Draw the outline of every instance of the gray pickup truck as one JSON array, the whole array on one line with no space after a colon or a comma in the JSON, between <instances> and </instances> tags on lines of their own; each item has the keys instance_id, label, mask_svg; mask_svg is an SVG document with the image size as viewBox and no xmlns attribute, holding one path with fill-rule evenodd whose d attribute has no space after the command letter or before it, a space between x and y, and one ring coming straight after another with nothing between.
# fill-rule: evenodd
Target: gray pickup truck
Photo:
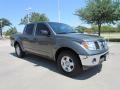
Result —
<instances>
[{"instance_id":1,"label":"gray pickup truck","mask_svg":"<svg viewBox=\"0 0 120 90\"><path fill-rule=\"evenodd\" d=\"M88 69L89 67L93 67L98 65L102 63L102 62L106 60L106 56L108 52L108 47L106 42L105 39L102 38L94 35L90 35L78 33L69 26L65 24L61 23L51 22L37 22L35 23L31 23L26 25L22 34L13 35L11 38L11 45L16 48L15 49L16 55L20 58L24 57L26 53L30 53L44 57L57 62L58 70L62 73L68 76L72 76L77 75L83 71L84 70Z\"/></svg>"}]
</instances>

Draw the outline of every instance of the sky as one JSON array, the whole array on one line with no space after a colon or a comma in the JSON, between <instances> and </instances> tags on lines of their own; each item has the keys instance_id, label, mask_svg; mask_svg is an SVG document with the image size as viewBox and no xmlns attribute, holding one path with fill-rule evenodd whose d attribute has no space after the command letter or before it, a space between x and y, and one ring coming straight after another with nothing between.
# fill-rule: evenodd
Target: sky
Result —
<instances>
[{"instance_id":1,"label":"sky","mask_svg":"<svg viewBox=\"0 0 120 90\"><path fill-rule=\"evenodd\" d=\"M23 30L24 25L23 27L23 25L19 25L21 18L23 18L27 13L26 9L29 8L31 8L31 12L35 12L44 13L47 15L50 20L50 21L57 22L58 22L59 18L58 20L58 0L0 0L0 18L6 18L11 21L12 25L16 27L19 32L22 32ZM79 25L90 26L88 25L84 22L80 20L78 16L74 15L75 11L78 9L85 7L86 3L86 0L59 0L60 2L61 21L63 23L65 23L74 27Z\"/></svg>"}]
</instances>

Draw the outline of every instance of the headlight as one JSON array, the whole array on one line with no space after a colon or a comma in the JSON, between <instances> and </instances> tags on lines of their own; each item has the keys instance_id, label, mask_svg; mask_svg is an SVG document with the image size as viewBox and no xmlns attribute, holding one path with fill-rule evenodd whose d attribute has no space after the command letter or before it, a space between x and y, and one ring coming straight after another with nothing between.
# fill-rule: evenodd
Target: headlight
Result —
<instances>
[{"instance_id":1,"label":"headlight","mask_svg":"<svg viewBox=\"0 0 120 90\"><path fill-rule=\"evenodd\" d=\"M94 42L88 42L84 41L83 43L82 41L82 46L87 49L92 50L96 50L96 47Z\"/></svg>"}]
</instances>

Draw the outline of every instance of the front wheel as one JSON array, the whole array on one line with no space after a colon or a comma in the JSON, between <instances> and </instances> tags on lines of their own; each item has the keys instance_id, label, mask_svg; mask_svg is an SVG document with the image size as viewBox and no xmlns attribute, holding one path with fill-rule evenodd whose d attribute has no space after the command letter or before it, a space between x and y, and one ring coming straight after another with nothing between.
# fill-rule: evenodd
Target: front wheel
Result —
<instances>
[{"instance_id":1,"label":"front wheel","mask_svg":"<svg viewBox=\"0 0 120 90\"><path fill-rule=\"evenodd\" d=\"M82 65L79 59L76 54L70 51L65 51L61 53L59 54L61 55L59 55L57 60L58 68L60 71L61 73L62 71L62 74L72 77L72 76L76 76L81 73L83 69L82 70Z\"/></svg>"},{"instance_id":2,"label":"front wheel","mask_svg":"<svg viewBox=\"0 0 120 90\"><path fill-rule=\"evenodd\" d=\"M19 44L16 44L15 47L15 51L16 55L20 58L23 58L25 54L22 50Z\"/></svg>"}]
</instances>

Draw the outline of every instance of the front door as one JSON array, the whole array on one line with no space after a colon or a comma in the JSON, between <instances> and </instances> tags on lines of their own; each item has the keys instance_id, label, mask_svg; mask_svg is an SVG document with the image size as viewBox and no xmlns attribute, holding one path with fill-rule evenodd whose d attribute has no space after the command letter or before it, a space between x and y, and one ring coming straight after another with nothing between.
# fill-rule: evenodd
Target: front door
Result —
<instances>
[{"instance_id":1,"label":"front door","mask_svg":"<svg viewBox=\"0 0 120 90\"><path fill-rule=\"evenodd\" d=\"M46 27L48 26L43 23L38 23L36 29L35 37L36 41L35 46L37 53L42 55L45 56L51 57L52 55L52 50L54 42L54 40L52 36L53 35L46 36L48 35L43 35L41 32L41 30L46 30L50 33L51 33L48 27Z\"/></svg>"}]
</instances>

